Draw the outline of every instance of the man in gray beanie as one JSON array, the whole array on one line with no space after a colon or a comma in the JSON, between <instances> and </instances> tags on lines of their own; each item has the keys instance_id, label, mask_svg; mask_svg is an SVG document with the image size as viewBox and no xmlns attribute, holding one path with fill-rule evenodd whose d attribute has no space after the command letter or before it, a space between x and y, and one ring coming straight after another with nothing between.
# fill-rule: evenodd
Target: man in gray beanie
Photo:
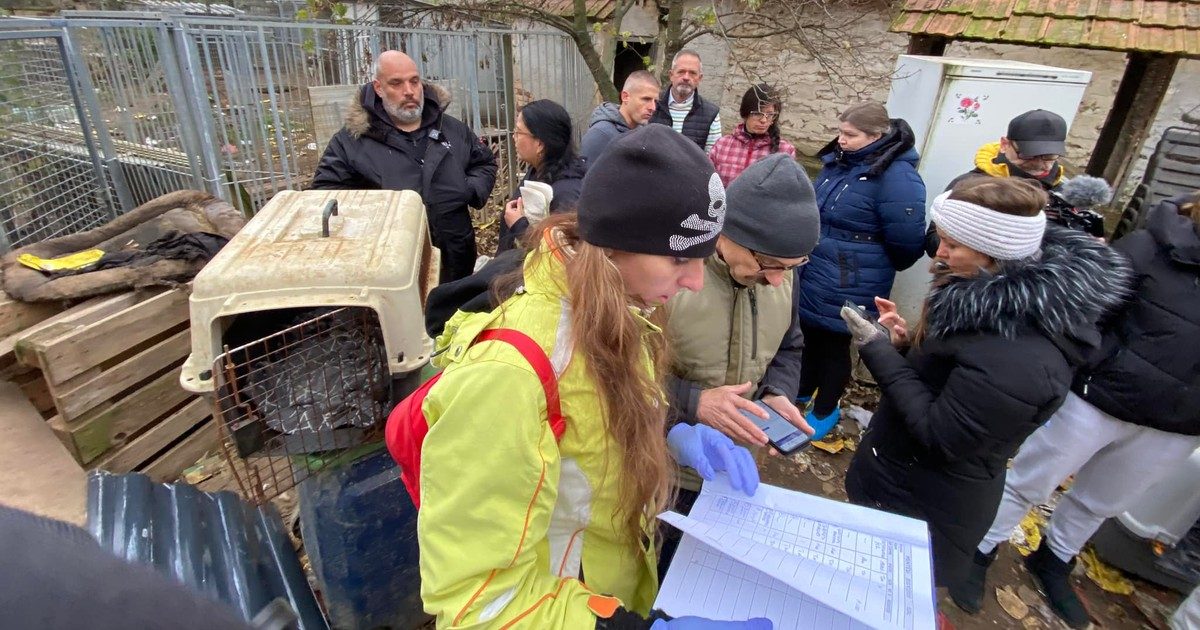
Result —
<instances>
[{"instance_id":1,"label":"man in gray beanie","mask_svg":"<svg viewBox=\"0 0 1200 630\"><path fill-rule=\"evenodd\" d=\"M706 259L704 288L698 293L682 292L669 301L667 330L673 357L667 387L674 421L706 424L743 443L761 446L768 444L765 433L740 413L744 410L764 418L767 414L751 401L760 399L806 433L813 432L793 402L799 385L803 338L796 315L794 269L806 263L820 233L819 215L812 183L799 165L787 154L774 154L750 166L727 188L724 230L718 238L715 254Z\"/></svg>"},{"instance_id":2,"label":"man in gray beanie","mask_svg":"<svg viewBox=\"0 0 1200 630\"><path fill-rule=\"evenodd\" d=\"M800 166L788 154L773 154L751 165L727 187L725 198L725 223L716 245L716 253L705 259L704 285L700 292L680 292L667 303L667 334L671 350L671 370L665 384L670 406L668 422L704 423L747 445L767 446L766 434L740 412L744 410L766 419L766 413L752 402L760 399L805 433L814 434L794 402L799 385L803 339L795 305L798 288L793 269L805 264L820 235L819 213L812 184ZM675 510L687 514L698 495L702 480L689 469L679 468ZM679 541L678 530L666 528L659 560L660 575L664 575Z\"/></svg>"}]
</instances>

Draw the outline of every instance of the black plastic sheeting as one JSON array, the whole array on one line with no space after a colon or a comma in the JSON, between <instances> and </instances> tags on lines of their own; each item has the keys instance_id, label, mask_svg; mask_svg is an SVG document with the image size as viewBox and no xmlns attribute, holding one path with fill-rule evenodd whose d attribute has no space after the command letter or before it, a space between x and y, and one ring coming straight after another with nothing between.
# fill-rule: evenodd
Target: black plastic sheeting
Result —
<instances>
[{"instance_id":1,"label":"black plastic sheeting","mask_svg":"<svg viewBox=\"0 0 1200 630\"><path fill-rule=\"evenodd\" d=\"M129 561L152 566L214 600L229 604L248 621L279 597L287 601L298 618L298 627L304 630L328 629L327 625L278 514L272 506L253 507L231 492L205 493L188 484L160 484L138 473L116 475L95 470L88 478L88 529L104 548Z\"/></svg>"}]
</instances>

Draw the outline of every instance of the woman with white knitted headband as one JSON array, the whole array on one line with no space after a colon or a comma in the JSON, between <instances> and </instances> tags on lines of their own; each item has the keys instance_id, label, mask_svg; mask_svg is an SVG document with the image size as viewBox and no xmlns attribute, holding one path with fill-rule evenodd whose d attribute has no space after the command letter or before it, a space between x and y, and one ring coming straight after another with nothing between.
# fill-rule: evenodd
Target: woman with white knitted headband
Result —
<instances>
[{"instance_id":1,"label":"woman with white knitted headband","mask_svg":"<svg viewBox=\"0 0 1200 630\"><path fill-rule=\"evenodd\" d=\"M1084 233L1047 225L1042 209L1047 197L1037 186L1012 178L971 178L934 201L931 214L942 240L934 264L935 276L919 322L910 327L887 301L879 301L882 326L866 320L859 309L844 308L842 313L861 355L882 389L882 399L847 474L846 488L850 501L928 520L931 532L937 585L958 584L968 575L977 543L990 526L1004 488L1006 464L1024 440L1058 408L1069 390L1076 365L1097 336L1096 320L1122 300L1131 277L1123 257Z\"/></svg>"}]
</instances>

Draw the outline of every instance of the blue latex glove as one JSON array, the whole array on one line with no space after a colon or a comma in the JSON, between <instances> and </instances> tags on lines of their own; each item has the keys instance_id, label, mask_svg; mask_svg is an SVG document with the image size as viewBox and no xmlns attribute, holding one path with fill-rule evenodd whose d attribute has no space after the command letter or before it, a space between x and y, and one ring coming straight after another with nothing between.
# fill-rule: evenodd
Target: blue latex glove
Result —
<instances>
[{"instance_id":1,"label":"blue latex glove","mask_svg":"<svg viewBox=\"0 0 1200 630\"><path fill-rule=\"evenodd\" d=\"M670 450L678 463L683 466L691 467L705 480L713 479L716 473L723 471L728 473L733 487L749 495L753 495L759 483L759 475L753 457L746 448L738 446L726 435L706 425L690 425L681 423L674 426L668 434L667 439Z\"/></svg>"},{"instance_id":2,"label":"blue latex glove","mask_svg":"<svg viewBox=\"0 0 1200 630\"><path fill-rule=\"evenodd\" d=\"M773 624L768 618L755 618L744 621L721 621L706 619L698 617L679 617L669 621L659 619L652 624L651 630L773 630Z\"/></svg>"}]
</instances>

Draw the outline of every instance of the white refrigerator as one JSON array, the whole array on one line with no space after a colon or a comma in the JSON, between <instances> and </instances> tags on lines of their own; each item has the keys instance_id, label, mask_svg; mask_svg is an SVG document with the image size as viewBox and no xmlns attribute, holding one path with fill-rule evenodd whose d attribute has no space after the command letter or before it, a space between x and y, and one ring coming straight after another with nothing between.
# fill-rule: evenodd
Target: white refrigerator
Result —
<instances>
[{"instance_id":1,"label":"white refrigerator","mask_svg":"<svg viewBox=\"0 0 1200 630\"><path fill-rule=\"evenodd\" d=\"M1008 122L1015 116L1033 109L1045 109L1061 115L1070 127L1091 76L1091 72L1012 61L900 55L887 103L890 117L905 119L914 130L916 147L921 157L918 170L927 188L926 209L955 177L974 168L974 158L979 146L997 141L1006 134ZM928 288L930 259L924 258L897 276L892 295L901 313L911 324L915 323Z\"/></svg>"}]
</instances>

